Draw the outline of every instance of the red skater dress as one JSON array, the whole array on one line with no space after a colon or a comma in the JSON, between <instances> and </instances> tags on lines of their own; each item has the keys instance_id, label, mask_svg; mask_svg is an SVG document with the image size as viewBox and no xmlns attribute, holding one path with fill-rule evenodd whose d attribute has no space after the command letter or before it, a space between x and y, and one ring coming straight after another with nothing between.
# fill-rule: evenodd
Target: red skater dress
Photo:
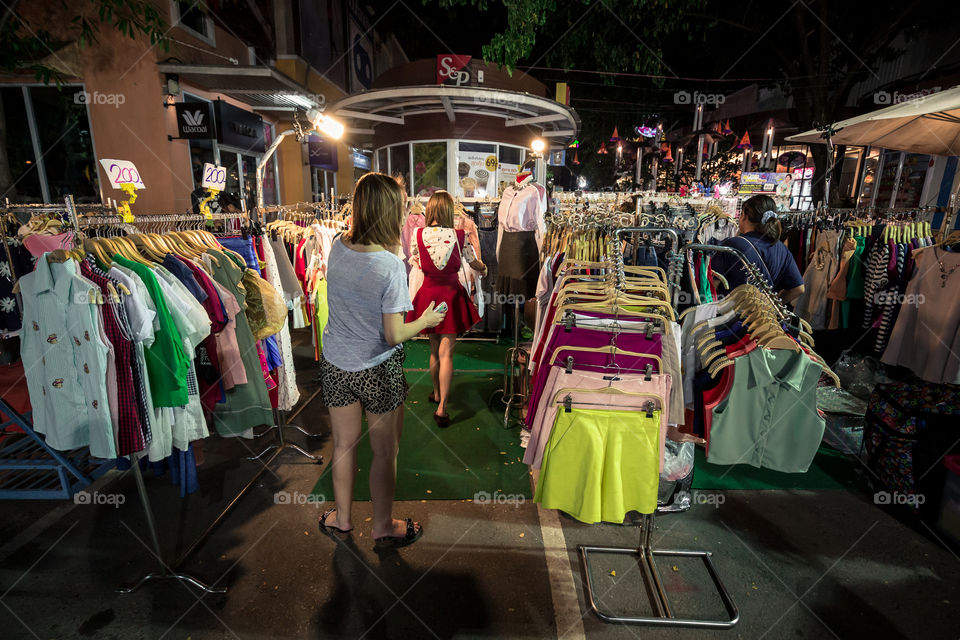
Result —
<instances>
[{"instance_id":1,"label":"red skater dress","mask_svg":"<svg viewBox=\"0 0 960 640\"><path fill-rule=\"evenodd\" d=\"M481 320L476 307L459 280L463 253L468 261L475 258L471 247L465 245L464 231L434 227L416 229L417 252L423 276L423 283L413 299L413 309L407 316L407 322L418 319L433 301L437 306L446 301L448 309L445 318L438 326L423 330L422 334L462 334ZM441 263L446 256L446 263L441 269L435 264L435 260ZM426 231L428 241L436 245L427 244L423 238Z\"/></svg>"}]
</instances>

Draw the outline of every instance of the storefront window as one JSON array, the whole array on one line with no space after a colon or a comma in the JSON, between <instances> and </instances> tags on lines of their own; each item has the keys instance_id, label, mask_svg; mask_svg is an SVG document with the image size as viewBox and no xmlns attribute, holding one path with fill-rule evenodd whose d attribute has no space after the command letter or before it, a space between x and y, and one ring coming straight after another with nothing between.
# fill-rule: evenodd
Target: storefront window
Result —
<instances>
[{"instance_id":1,"label":"storefront window","mask_svg":"<svg viewBox=\"0 0 960 640\"><path fill-rule=\"evenodd\" d=\"M380 149L376 155L377 166L376 167L377 171L384 173L389 173L388 162L388 154L386 149Z\"/></svg>"},{"instance_id":2,"label":"storefront window","mask_svg":"<svg viewBox=\"0 0 960 640\"><path fill-rule=\"evenodd\" d=\"M27 119L22 88L17 87L0 89L0 154L4 154L0 159L0 198L8 198L13 203L38 203L43 202L41 183L30 135L23 131Z\"/></svg>"},{"instance_id":3,"label":"storefront window","mask_svg":"<svg viewBox=\"0 0 960 640\"><path fill-rule=\"evenodd\" d=\"M876 199L874 203L876 207L885 208L890 207L891 198L896 188L896 179L900 162L901 152L897 151L885 151L883 155L883 162L878 183Z\"/></svg>"},{"instance_id":4,"label":"storefront window","mask_svg":"<svg viewBox=\"0 0 960 640\"><path fill-rule=\"evenodd\" d=\"M897 191L893 207L904 208L919 206L928 168L930 163L930 156L923 154L911 154L905 156Z\"/></svg>"},{"instance_id":5,"label":"storefront window","mask_svg":"<svg viewBox=\"0 0 960 640\"><path fill-rule=\"evenodd\" d=\"M241 155L241 159L243 175L243 197L245 204L245 210L250 211L256 208L257 204L257 195L256 176L257 156Z\"/></svg>"},{"instance_id":6,"label":"storefront window","mask_svg":"<svg viewBox=\"0 0 960 640\"><path fill-rule=\"evenodd\" d=\"M226 170L226 179L224 193L231 195L239 201L242 201L241 192L241 178L237 155L235 152L221 151L221 164Z\"/></svg>"},{"instance_id":7,"label":"storefront window","mask_svg":"<svg viewBox=\"0 0 960 640\"><path fill-rule=\"evenodd\" d=\"M872 149L865 159L862 174L862 185L860 189L860 196L857 204L861 207L870 206L877 186L878 177L877 173L880 157L880 150Z\"/></svg>"},{"instance_id":8,"label":"storefront window","mask_svg":"<svg viewBox=\"0 0 960 640\"><path fill-rule=\"evenodd\" d=\"M85 103L72 99L75 89L67 87L60 89L53 87L31 87L29 94L34 113L50 198L58 201L68 194L73 194L77 203L99 202L99 189L97 179L97 163L94 155L90 127Z\"/></svg>"},{"instance_id":9,"label":"storefront window","mask_svg":"<svg viewBox=\"0 0 960 640\"><path fill-rule=\"evenodd\" d=\"M313 202L319 202L325 197L329 197L331 190L336 188L336 173L316 168L312 170Z\"/></svg>"},{"instance_id":10,"label":"storefront window","mask_svg":"<svg viewBox=\"0 0 960 640\"><path fill-rule=\"evenodd\" d=\"M277 177L277 157L275 153L265 165L263 177L263 199L265 205L274 205L279 204L278 186ZM274 131L273 126L265 123L264 128L264 136L266 149L272 144Z\"/></svg>"},{"instance_id":11,"label":"storefront window","mask_svg":"<svg viewBox=\"0 0 960 640\"><path fill-rule=\"evenodd\" d=\"M445 142L431 142L429 143L415 143L413 147L414 165L413 169L414 177L414 194L421 196L431 196L436 190L446 189L447 184L446 167L447 158Z\"/></svg>"},{"instance_id":12,"label":"storefront window","mask_svg":"<svg viewBox=\"0 0 960 640\"><path fill-rule=\"evenodd\" d=\"M860 162L863 150L858 148L848 148L845 153L842 163L840 180L838 186L838 193L842 203L841 207L849 208L854 206L854 199L857 177L860 166Z\"/></svg>"},{"instance_id":13,"label":"storefront window","mask_svg":"<svg viewBox=\"0 0 960 640\"><path fill-rule=\"evenodd\" d=\"M412 184L411 177L410 168L409 145L397 145L389 148L390 160L390 174L395 176L400 175L404 177L407 185L408 195L410 192L410 188Z\"/></svg>"},{"instance_id":14,"label":"storefront window","mask_svg":"<svg viewBox=\"0 0 960 640\"><path fill-rule=\"evenodd\" d=\"M525 152L522 148L504 145L499 145L498 182L499 180L498 192L492 195L500 196L505 188L515 182L517 172L524 159Z\"/></svg>"},{"instance_id":15,"label":"storefront window","mask_svg":"<svg viewBox=\"0 0 960 640\"><path fill-rule=\"evenodd\" d=\"M457 183L455 193L457 197L484 197L496 193L496 179L498 163L497 148L495 144L460 142L458 146L457 165Z\"/></svg>"},{"instance_id":16,"label":"storefront window","mask_svg":"<svg viewBox=\"0 0 960 640\"><path fill-rule=\"evenodd\" d=\"M213 142L210 140L194 139L189 141L191 160L191 168L193 179L193 189L200 188L202 177L202 170L205 163L208 163L216 165L213 147Z\"/></svg>"}]
</instances>

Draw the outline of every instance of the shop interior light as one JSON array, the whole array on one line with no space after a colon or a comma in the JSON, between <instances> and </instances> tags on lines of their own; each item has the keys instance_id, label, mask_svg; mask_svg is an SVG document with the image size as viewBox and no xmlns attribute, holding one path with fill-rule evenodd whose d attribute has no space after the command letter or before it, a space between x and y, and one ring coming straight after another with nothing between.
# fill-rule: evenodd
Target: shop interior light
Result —
<instances>
[{"instance_id":1,"label":"shop interior light","mask_svg":"<svg viewBox=\"0 0 960 640\"><path fill-rule=\"evenodd\" d=\"M546 146L544 140L538 138L531 141L531 148L534 152L539 154L543 152Z\"/></svg>"}]
</instances>

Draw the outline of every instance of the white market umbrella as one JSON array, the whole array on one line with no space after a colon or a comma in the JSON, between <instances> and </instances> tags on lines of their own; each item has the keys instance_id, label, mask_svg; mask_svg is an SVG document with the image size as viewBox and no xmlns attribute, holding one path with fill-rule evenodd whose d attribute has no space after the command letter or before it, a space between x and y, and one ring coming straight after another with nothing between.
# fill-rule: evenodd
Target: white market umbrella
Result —
<instances>
[{"instance_id":1,"label":"white market umbrella","mask_svg":"<svg viewBox=\"0 0 960 640\"><path fill-rule=\"evenodd\" d=\"M960 156L960 85L941 92L920 97L835 123L830 127L837 132L830 137L833 144L880 147L893 150L942 156ZM820 130L812 130L785 138L789 141L825 144L826 140Z\"/></svg>"}]
</instances>

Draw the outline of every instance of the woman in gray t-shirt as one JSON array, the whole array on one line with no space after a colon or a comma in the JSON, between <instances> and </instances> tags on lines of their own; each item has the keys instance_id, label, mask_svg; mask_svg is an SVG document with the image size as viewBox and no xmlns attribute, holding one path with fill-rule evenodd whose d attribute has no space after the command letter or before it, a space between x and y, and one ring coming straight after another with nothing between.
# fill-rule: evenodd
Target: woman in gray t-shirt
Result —
<instances>
[{"instance_id":1,"label":"woman in gray t-shirt","mask_svg":"<svg viewBox=\"0 0 960 640\"><path fill-rule=\"evenodd\" d=\"M353 199L353 228L333 241L326 275L329 316L322 342L321 379L324 401L329 409L334 442L334 454L331 464L336 508L325 512L318 523L321 531L336 538L352 531L351 511L358 443L362 434L361 410L366 411L373 458L369 477L374 510L372 532L376 545L404 546L418 540L423 530L419 523L391 518L396 476L396 459L403 422L403 411L408 387L403 373L403 342L442 321L445 314L436 312L432 303L416 321L404 322L405 313L411 308L405 265L397 256L404 219L405 195L393 179L381 173L368 173L357 182Z\"/></svg>"}]
</instances>

